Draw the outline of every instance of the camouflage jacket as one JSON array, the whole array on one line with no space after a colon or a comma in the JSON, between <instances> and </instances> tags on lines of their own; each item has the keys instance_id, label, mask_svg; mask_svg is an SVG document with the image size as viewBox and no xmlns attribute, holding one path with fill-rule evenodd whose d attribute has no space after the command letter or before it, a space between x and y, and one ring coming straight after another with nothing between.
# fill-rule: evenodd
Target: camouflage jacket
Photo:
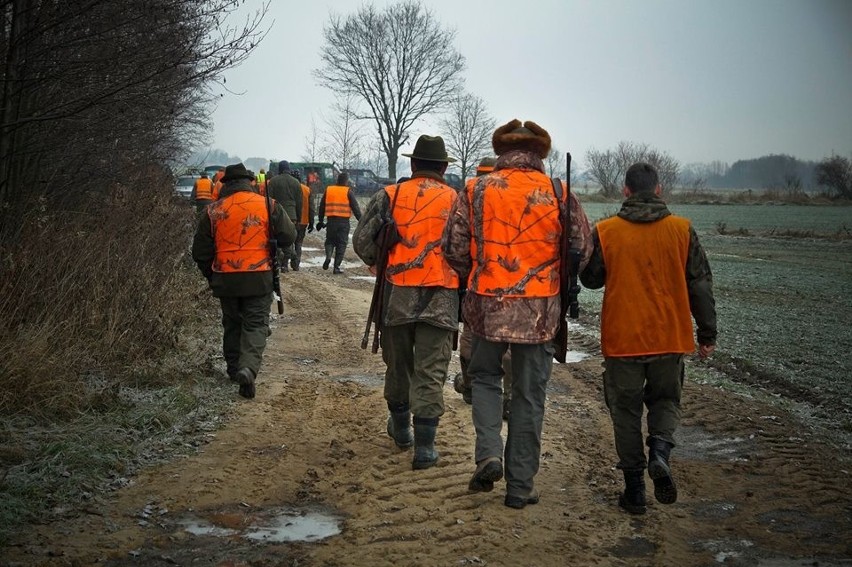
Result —
<instances>
[{"instance_id":1,"label":"camouflage jacket","mask_svg":"<svg viewBox=\"0 0 852 567\"><path fill-rule=\"evenodd\" d=\"M700 345L714 345L717 337L715 302L712 287L712 273L704 250L693 227L690 224L690 240L685 273L688 288L690 309L697 326L697 338ZM633 223L650 223L663 219L671 214L664 201L657 197L632 196L624 201L617 216ZM591 289L602 288L606 282L606 270L601 246L596 227L593 232L594 251L590 260L580 277L582 284Z\"/></svg>"},{"instance_id":2,"label":"camouflage jacket","mask_svg":"<svg viewBox=\"0 0 852 567\"><path fill-rule=\"evenodd\" d=\"M560 309L560 295L542 298L502 298L467 292L465 296L462 309L465 324L477 335L494 342L537 344L552 340L558 328ZM470 224L472 206L466 192L462 190L452 210L443 235L442 245L446 259L465 281L474 267L474 260L471 256L471 240L474 232ZM570 202L572 246L581 250L581 269L585 266L592 251L591 228L580 203L572 192ZM508 169L537 170L544 173L544 163L534 153L514 149L499 157L494 170Z\"/></svg>"},{"instance_id":3,"label":"camouflage jacket","mask_svg":"<svg viewBox=\"0 0 852 567\"><path fill-rule=\"evenodd\" d=\"M459 295L458 290L439 287L418 287L396 286L386 281L384 301L383 325L392 326L418 322L424 322L445 329L458 330ZM391 204L386 191L380 189L371 198L353 234L352 240L354 252L369 266L374 266L378 260L379 248L375 238L390 215ZM434 179L445 183L440 175L426 171L413 173L412 178Z\"/></svg>"}]
</instances>

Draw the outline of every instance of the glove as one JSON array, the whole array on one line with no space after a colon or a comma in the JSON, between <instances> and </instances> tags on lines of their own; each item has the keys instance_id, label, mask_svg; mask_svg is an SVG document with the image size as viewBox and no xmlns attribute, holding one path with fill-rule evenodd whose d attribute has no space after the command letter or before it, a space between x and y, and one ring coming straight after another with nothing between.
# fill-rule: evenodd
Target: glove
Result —
<instances>
[{"instance_id":1,"label":"glove","mask_svg":"<svg viewBox=\"0 0 852 567\"><path fill-rule=\"evenodd\" d=\"M314 230L314 225L312 224L310 224L307 229L308 234L309 233L312 233Z\"/></svg>"},{"instance_id":2,"label":"glove","mask_svg":"<svg viewBox=\"0 0 852 567\"><path fill-rule=\"evenodd\" d=\"M321 222L320 222L316 224L316 230L319 231L325 228L325 223Z\"/></svg>"}]
</instances>

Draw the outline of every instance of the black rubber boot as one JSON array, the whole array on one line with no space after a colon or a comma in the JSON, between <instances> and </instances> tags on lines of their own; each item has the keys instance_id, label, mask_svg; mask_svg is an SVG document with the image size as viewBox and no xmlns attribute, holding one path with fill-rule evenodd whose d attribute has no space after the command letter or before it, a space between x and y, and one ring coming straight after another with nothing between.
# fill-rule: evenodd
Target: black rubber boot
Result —
<instances>
[{"instance_id":1,"label":"black rubber boot","mask_svg":"<svg viewBox=\"0 0 852 567\"><path fill-rule=\"evenodd\" d=\"M639 515L646 513L646 497L644 475L644 470L624 470L623 473L625 484L625 491L619 496L618 505L630 513Z\"/></svg>"},{"instance_id":2,"label":"black rubber boot","mask_svg":"<svg viewBox=\"0 0 852 567\"><path fill-rule=\"evenodd\" d=\"M394 441L397 446L401 449L407 449L413 445L414 441L411 425L411 416L408 404L402 404L394 405L388 403L389 414L387 422L387 433Z\"/></svg>"},{"instance_id":3,"label":"black rubber boot","mask_svg":"<svg viewBox=\"0 0 852 567\"><path fill-rule=\"evenodd\" d=\"M677 498L677 489L671 471L669 463L670 452L673 446L670 442L654 437L648 439L649 452L648 473L654 483L654 495L657 501L663 504L671 504L676 502Z\"/></svg>"},{"instance_id":4,"label":"black rubber boot","mask_svg":"<svg viewBox=\"0 0 852 567\"><path fill-rule=\"evenodd\" d=\"M420 418L416 416L413 418L414 430L414 456L411 467L415 470L420 470L429 468L435 465L438 461L439 455L435 449L434 444L439 418Z\"/></svg>"}]
</instances>

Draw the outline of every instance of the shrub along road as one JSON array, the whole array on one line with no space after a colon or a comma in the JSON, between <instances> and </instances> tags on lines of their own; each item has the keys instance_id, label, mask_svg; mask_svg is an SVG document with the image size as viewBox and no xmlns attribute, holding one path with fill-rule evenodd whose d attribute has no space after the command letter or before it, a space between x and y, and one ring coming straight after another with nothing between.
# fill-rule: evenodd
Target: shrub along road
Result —
<instances>
[{"instance_id":1,"label":"shrub along road","mask_svg":"<svg viewBox=\"0 0 852 567\"><path fill-rule=\"evenodd\" d=\"M398 451L385 433L381 357L359 349L371 288L366 270L350 255L345 276L335 276L310 262L298 273L284 274L286 314L275 321L254 401L237 400L225 427L211 434L195 455L145 469L132 484L62 520L29 528L2 551L0 565L284 565L317 566L360 565L716 565L845 565L852 556L848 453L837 451L779 408L688 379L685 387L683 427L672 459L681 499L668 507L654 502L649 480L649 513L632 517L615 506L621 483L600 383L600 357L593 338L577 331L572 347L591 355L581 362L555 366L548 394L541 470L536 480L542 502L518 511L503 506L504 483L498 482L493 493L467 493L474 439L469 408L448 384L444 392L448 407L438 432L439 465L426 471L411 471L411 451ZM302 522L312 523L317 537L297 533ZM314 233L305 244L320 250L321 242ZM337 520L336 526L322 524L325 515Z\"/></svg>"}]
</instances>

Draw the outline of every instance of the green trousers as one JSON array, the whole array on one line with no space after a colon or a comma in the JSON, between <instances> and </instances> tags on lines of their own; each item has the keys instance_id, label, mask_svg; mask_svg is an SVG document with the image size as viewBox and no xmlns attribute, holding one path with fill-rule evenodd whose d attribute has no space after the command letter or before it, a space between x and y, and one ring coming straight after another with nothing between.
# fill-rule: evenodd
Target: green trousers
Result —
<instances>
[{"instance_id":1,"label":"green trousers","mask_svg":"<svg viewBox=\"0 0 852 567\"><path fill-rule=\"evenodd\" d=\"M259 296L235 297L220 297L222 313L223 337L223 352L229 375L236 373L240 368L250 368L256 376L259 372L269 332L269 317L272 293Z\"/></svg>"},{"instance_id":2,"label":"green trousers","mask_svg":"<svg viewBox=\"0 0 852 567\"><path fill-rule=\"evenodd\" d=\"M412 415L421 418L437 418L444 414L443 388L449 363L452 353L452 339L453 331L425 323L411 323L406 325L389 326L384 328L381 335L382 357L387 366L385 377L384 396L389 404L397 405L408 401Z\"/></svg>"},{"instance_id":3,"label":"green trousers","mask_svg":"<svg viewBox=\"0 0 852 567\"><path fill-rule=\"evenodd\" d=\"M674 434L680 422L680 404L684 373L684 357L681 353L641 358L606 358L604 364L604 388L605 400L612 419L616 449L619 459L618 468L629 471L646 469L647 461L644 446L650 438L655 437L674 445ZM643 439L642 416L647 407L647 439Z\"/></svg>"}]
</instances>

